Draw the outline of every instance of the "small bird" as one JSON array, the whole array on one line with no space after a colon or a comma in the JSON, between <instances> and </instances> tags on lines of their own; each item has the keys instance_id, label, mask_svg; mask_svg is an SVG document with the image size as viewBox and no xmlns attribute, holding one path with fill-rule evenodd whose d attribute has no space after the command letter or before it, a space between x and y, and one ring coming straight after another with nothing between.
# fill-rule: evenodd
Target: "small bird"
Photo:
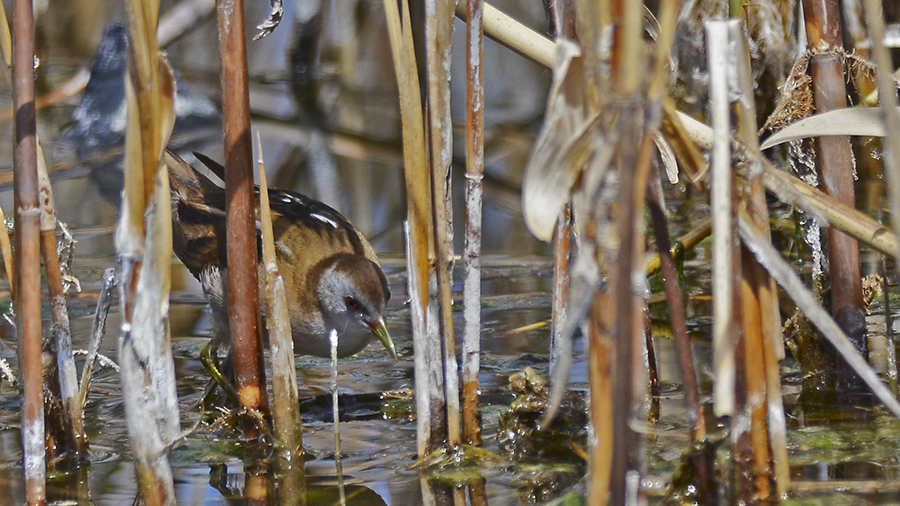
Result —
<instances>
[{"instance_id":1,"label":"small bird","mask_svg":"<svg viewBox=\"0 0 900 506\"><path fill-rule=\"evenodd\" d=\"M384 317L386 304L390 296L389 287L374 250L362 233L336 210L320 202L295 192L270 189L269 194L278 270L284 282L295 353L331 357L330 332L335 329L338 334L337 356L344 357L361 351L376 336L396 361L397 354L386 327ZM213 312L213 338L211 345L220 358L230 353L225 232L225 190L197 171L178 156L167 151L164 159L169 169L173 231L173 250L200 283ZM216 176L224 179L224 168L202 154L194 153ZM258 265L261 283L265 280L264 265ZM262 239L257 231L258 245Z\"/></svg>"}]
</instances>

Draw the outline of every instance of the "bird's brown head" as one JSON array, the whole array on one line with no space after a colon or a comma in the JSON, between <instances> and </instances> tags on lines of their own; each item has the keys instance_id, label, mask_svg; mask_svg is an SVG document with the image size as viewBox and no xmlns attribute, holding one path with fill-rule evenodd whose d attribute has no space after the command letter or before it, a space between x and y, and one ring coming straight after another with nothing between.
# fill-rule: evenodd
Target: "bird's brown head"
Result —
<instances>
[{"instance_id":1,"label":"bird's brown head","mask_svg":"<svg viewBox=\"0 0 900 506\"><path fill-rule=\"evenodd\" d=\"M339 254L334 257L324 269L318 283L317 292L318 301L326 325L337 330L340 336L367 336L366 343L373 334L396 361L398 356L385 325L384 315L390 292L384 273L376 263L360 255L348 254Z\"/></svg>"}]
</instances>

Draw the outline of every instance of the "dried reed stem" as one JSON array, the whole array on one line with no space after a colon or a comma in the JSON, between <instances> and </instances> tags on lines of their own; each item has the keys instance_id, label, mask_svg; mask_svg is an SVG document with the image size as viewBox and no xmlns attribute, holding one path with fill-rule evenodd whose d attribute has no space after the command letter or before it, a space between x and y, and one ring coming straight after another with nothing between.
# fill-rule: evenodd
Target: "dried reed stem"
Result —
<instances>
[{"instance_id":1,"label":"dried reed stem","mask_svg":"<svg viewBox=\"0 0 900 506\"><path fill-rule=\"evenodd\" d=\"M900 404L858 351L834 320L817 301L812 292L808 289L790 264L784 260L762 233L756 229L750 217L742 214L738 222L738 231L745 245L756 257L759 262L785 291L821 333L835 348L866 384L873 393L895 417L900 418Z\"/></svg>"},{"instance_id":2,"label":"dried reed stem","mask_svg":"<svg viewBox=\"0 0 900 506\"><path fill-rule=\"evenodd\" d=\"M232 342L236 385L242 405L247 409L267 411L267 407L260 321L257 270L258 261L256 233L249 96L243 0L218 1L217 12L223 98L223 119L225 143L226 232L229 298L229 325ZM257 437L257 431L253 424L246 424L244 428L246 437Z\"/></svg>"},{"instance_id":3,"label":"dried reed stem","mask_svg":"<svg viewBox=\"0 0 900 506\"><path fill-rule=\"evenodd\" d=\"M51 303L52 333L55 344L53 351L57 369L59 392L52 393L59 396L66 438L57 450L67 452L69 459L73 462L87 461L88 442L84 430L82 407L78 394L78 381L73 352L66 297L59 258L56 234L57 223L52 190L40 142L37 141L37 153L40 188L41 222L41 246Z\"/></svg>"},{"instance_id":4,"label":"dried reed stem","mask_svg":"<svg viewBox=\"0 0 900 506\"><path fill-rule=\"evenodd\" d=\"M121 367L121 382L128 432L134 457L140 498L146 504L174 504L175 498L172 471L165 452L180 434L180 426L173 361L167 320L170 285L171 247L170 195L166 170L161 170L160 159L174 123L174 79L167 61L160 55L155 36L158 19L158 3L133 0L128 4L129 64L126 92L128 108L125 150L126 156L125 187L120 218L116 232L116 245L121 267L120 298L123 316L122 333L119 340L119 359Z\"/></svg>"},{"instance_id":5,"label":"dried reed stem","mask_svg":"<svg viewBox=\"0 0 900 506\"><path fill-rule=\"evenodd\" d=\"M385 0L384 4L399 92L402 123L404 170L408 210L408 220L405 225L408 280L410 294L416 389L417 437L417 453L421 459L441 445L445 413L443 409L442 377L440 356L441 344L437 334L429 334L427 319L432 307L429 286L432 271L431 260L434 255L434 242L430 193L430 174L426 159L424 120L414 48L412 25L407 1L401 2L402 14L395 1Z\"/></svg>"},{"instance_id":6,"label":"dried reed stem","mask_svg":"<svg viewBox=\"0 0 900 506\"><path fill-rule=\"evenodd\" d=\"M847 107L846 87L843 69L843 49L840 13L837 0L804 0L803 4L810 57L809 66L812 76L812 86L816 111L821 112ZM859 350L866 350L865 326L851 323L864 319L865 309L862 297L860 262L858 243L854 238L835 230L826 230L828 262L831 291L832 312ZM835 199L851 208L855 206L853 155L851 149L849 136L817 137L815 144L816 163L824 191ZM859 379L854 378L851 371L846 371L843 362L829 353L832 361L836 360L834 373L838 382L847 385L837 390L855 390L861 387Z\"/></svg>"},{"instance_id":7,"label":"dried reed stem","mask_svg":"<svg viewBox=\"0 0 900 506\"><path fill-rule=\"evenodd\" d=\"M261 143L257 135L258 157L260 178L259 193L259 211L261 226L263 260L266 276L265 290L267 309L266 313L271 360L273 391L273 414L275 455L274 462L279 480L279 500L285 505L292 501L305 504L306 488L302 456L302 426L299 412L297 382L292 335L283 279L278 270L276 261L275 244L269 200L266 174Z\"/></svg>"},{"instance_id":8,"label":"dried reed stem","mask_svg":"<svg viewBox=\"0 0 900 506\"><path fill-rule=\"evenodd\" d=\"M99 295L87 348L87 354L84 363L80 385L80 402L82 406L86 405L88 392L92 377L93 364L99 353L99 349L102 338L105 334L107 317L113 300L116 283L116 273L114 268L109 268L104 271L103 278L103 286Z\"/></svg>"},{"instance_id":9,"label":"dried reed stem","mask_svg":"<svg viewBox=\"0 0 900 506\"><path fill-rule=\"evenodd\" d=\"M31 0L16 0L13 5L13 97L15 113L15 149L14 153L16 229L17 296L14 302L15 306L21 381L23 385L22 420L22 437L26 498L28 505L44 504L46 496L45 477L46 467L44 441L45 428L42 383L41 344L40 229L40 212L38 193L36 120L34 102L34 20Z\"/></svg>"},{"instance_id":10,"label":"dried reed stem","mask_svg":"<svg viewBox=\"0 0 900 506\"><path fill-rule=\"evenodd\" d=\"M479 376L481 343L481 265L483 173L484 169L484 95L482 70L483 58L483 0L468 0L468 9L466 38L467 84L467 123L466 134L467 140L466 175L466 230L464 258L464 281L463 296L464 332L462 360L463 364L463 441L468 444L481 445L481 412L479 404Z\"/></svg>"},{"instance_id":11,"label":"dried reed stem","mask_svg":"<svg viewBox=\"0 0 900 506\"><path fill-rule=\"evenodd\" d=\"M69 456L74 462L86 458L87 440L84 434L81 406L76 398L77 386L77 375L71 345L68 316L59 263L56 240L56 218L49 178L40 142L35 133L39 193L42 252L47 270L53 322L52 333L55 337L55 345L48 350L58 367L58 381L50 381L50 386L59 386L59 392L50 392L50 396L56 396L62 408L62 419L65 426L50 431L60 431L66 435L64 441L57 441L56 452L72 450ZM7 67L11 67L11 35L5 9L0 4L0 51ZM0 231L0 244L2 248L6 271L10 284L11 298L15 297L12 253L8 232L5 226ZM58 417L48 417L50 421ZM0 220L4 219L0 211Z\"/></svg>"},{"instance_id":12,"label":"dried reed stem","mask_svg":"<svg viewBox=\"0 0 900 506\"><path fill-rule=\"evenodd\" d=\"M598 291L593 297L589 324L588 371L590 398L590 418L596 439L591 449L588 473L589 477L588 504L606 504L609 496L614 447L613 416L613 402L612 351L613 341L607 330L614 325L613 315L617 300L610 292Z\"/></svg>"},{"instance_id":13,"label":"dried reed stem","mask_svg":"<svg viewBox=\"0 0 900 506\"><path fill-rule=\"evenodd\" d=\"M734 211L731 160L730 110L727 83L727 28L723 23L709 22L704 25L706 29L710 76L710 112L713 128L713 139L711 155L710 191L713 241L712 282L713 304L713 340L716 381L714 385L714 411L717 417L732 415L735 410L735 358L737 318L734 306L735 297L734 288L740 285L735 273L737 239L734 232L736 219Z\"/></svg>"},{"instance_id":14,"label":"dried reed stem","mask_svg":"<svg viewBox=\"0 0 900 506\"><path fill-rule=\"evenodd\" d=\"M768 499L772 494L769 485L773 477L775 486L774 494L779 497L787 491L790 481L787 448L787 434L778 360L784 357L780 315L774 281L757 262L750 260L745 252L744 278L752 293L746 295L756 306L755 314L745 321L745 342L747 357L748 385L748 397L753 413L753 431L757 498ZM737 101L738 138L746 150L759 154L754 86L751 70L750 53L742 22L733 22L728 25L729 36L737 50L736 72L743 99ZM752 163L749 172L749 194L745 199L745 208L753 219L755 225L766 237L770 237L768 208L762 179L759 175L758 163ZM755 325L751 332L748 321Z\"/></svg>"},{"instance_id":15,"label":"dried reed stem","mask_svg":"<svg viewBox=\"0 0 900 506\"><path fill-rule=\"evenodd\" d=\"M557 366L561 350L562 329L566 326L569 285L570 279L569 273L571 254L571 207L567 204L559 216L553 238L554 248L553 264L552 305L551 317L549 370L552 377Z\"/></svg>"},{"instance_id":16,"label":"dried reed stem","mask_svg":"<svg viewBox=\"0 0 900 506\"><path fill-rule=\"evenodd\" d=\"M443 390L446 413L446 442L452 449L461 443L459 396L459 385L452 314L451 290L453 255L452 232L451 181L452 151L452 124L450 110L449 72L452 46L453 11L454 3L449 0L425 0L425 35L427 88L428 92L428 120L431 162L431 191L435 252L435 270L437 282L438 308L437 319L427 318L429 329L438 330L442 341Z\"/></svg>"},{"instance_id":17,"label":"dried reed stem","mask_svg":"<svg viewBox=\"0 0 900 506\"><path fill-rule=\"evenodd\" d=\"M553 279L551 295L550 356L549 363L549 371L550 377L554 376L562 349L562 330L566 324L569 286L570 279L569 274L571 255L571 235L572 231L571 212L571 204L566 204L558 217L553 236ZM548 17L550 38L555 41L560 35L570 39L575 39L575 6L573 0L544 0L544 7Z\"/></svg>"},{"instance_id":18,"label":"dried reed stem","mask_svg":"<svg viewBox=\"0 0 900 506\"><path fill-rule=\"evenodd\" d=\"M614 163L618 170L619 180L618 217L615 224L619 238L619 245L610 279L610 292L617 298L612 369L612 380L616 386L613 390L613 450L611 471L610 500L612 504L625 504L629 488L629 476L641 470L641 448L639 435L631 429L631 421L640 418L638 400L644 381L642 355L639 351L643 340L641 308L644 290L643 285L636 286L634 280L643 278L643 264L637 260L643 258L644 232L642 213L647 179L654 146L651 136L645 133L644 114L644 65L642 33L642 5L619 0L612 2L612 20L615 27L612 60L612 85L615 98L610 107L618 108L619 120L616 130L621 134Z\"/></svg>"}]
</instances>

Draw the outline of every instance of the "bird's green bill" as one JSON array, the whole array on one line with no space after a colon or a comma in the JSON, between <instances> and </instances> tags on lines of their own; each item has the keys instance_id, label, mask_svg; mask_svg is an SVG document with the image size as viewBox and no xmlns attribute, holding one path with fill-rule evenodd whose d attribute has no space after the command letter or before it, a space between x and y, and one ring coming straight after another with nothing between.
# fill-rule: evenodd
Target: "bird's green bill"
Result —
<instances>
[{"instance_id":1,"label":"bird's green bill","mask_svg":"<svg viewBox=\"0 0 900 506\"><path fill-rule=\"evenodd\" d=\"M398 360L399 358L394 345L390 337L383 318L379 318L379 319L371 323L370 327L373 333L382 344L394 360Z\"/></svg>"}]
</instances>

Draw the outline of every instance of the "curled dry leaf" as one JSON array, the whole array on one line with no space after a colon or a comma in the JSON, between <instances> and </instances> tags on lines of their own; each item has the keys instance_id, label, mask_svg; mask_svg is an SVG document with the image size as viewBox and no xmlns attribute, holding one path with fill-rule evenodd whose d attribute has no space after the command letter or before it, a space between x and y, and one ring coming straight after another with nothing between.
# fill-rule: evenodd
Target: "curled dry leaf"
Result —
<instances>
[{"instance_id":1,"label":"curled dry leaf","mask_svg":"<svg viewBox=\"0 0 900 506\"><path fill-rule=\"evenodd\" d=\"M881 108L847 108L814 115L793 123L769 137L761 144L760 149L764 150L788 141L812 137L835 135L846 135L883 137L885 132Z\"/></svg>"},{"instance_id":2,"label":"curled dry leaf","mask_svg":"<svg viewBox=\"0 0 900 506\"><path fill-rule=\"evenodd\" d=\"M669 182L674 185L679 182L678 168L677 159L673 147L665 137L659 132L655 132L653 135L653 139L662 160Z\"/></svg>"},{"instance_id":3,"label":"curled dry leaf","mask_svg":"<svg viewBox=\"0 0 900 506\"><path fill-rule=\"evenodd\" d=\"M524 218L531 232L538 238L546 241L550 240L560 211L569 200L572 188L585 164L590 153L588 140L596 130L598 115L589 113L584 104L583 87L583 64L579 49L575 44L561 39L556 45L557 51L553 70L554 82L550 92L544 124L537 138L525 171L522 194Z\"/></svg>"}]
</instances>

